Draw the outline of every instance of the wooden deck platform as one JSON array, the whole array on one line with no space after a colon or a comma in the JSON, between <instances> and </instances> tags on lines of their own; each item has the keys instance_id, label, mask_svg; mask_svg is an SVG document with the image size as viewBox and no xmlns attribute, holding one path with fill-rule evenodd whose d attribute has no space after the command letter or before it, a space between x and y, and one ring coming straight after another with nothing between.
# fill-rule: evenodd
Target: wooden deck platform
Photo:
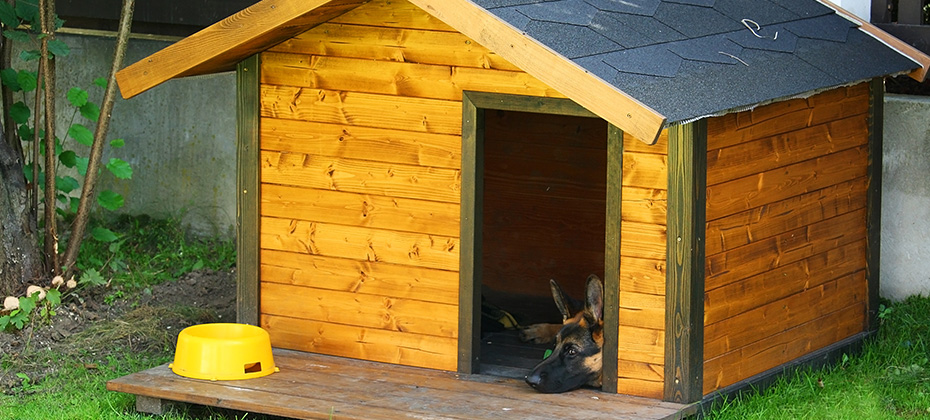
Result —
<instances>
[{"instance_id":1,"label":"wooden deck platform","mask_svg":"<svg viewBox=\"0 0 930 420\"><path fill-rule=\"evenodd\" d=\"M160 410L165 401L183 402L302 419L480 419L496 418L531 419L585 419L600 418L623 419L680 419L692 413L695 407L654 400L583 389L563 394L539 394L519 380L483 375L468 375L275 349L274 360L281 371L261 378L233 381L212 381L191 379L175 375L166 364L107 382L107 390L136 394L138 411L153 412Z\"/></svg>"}]
</instances>

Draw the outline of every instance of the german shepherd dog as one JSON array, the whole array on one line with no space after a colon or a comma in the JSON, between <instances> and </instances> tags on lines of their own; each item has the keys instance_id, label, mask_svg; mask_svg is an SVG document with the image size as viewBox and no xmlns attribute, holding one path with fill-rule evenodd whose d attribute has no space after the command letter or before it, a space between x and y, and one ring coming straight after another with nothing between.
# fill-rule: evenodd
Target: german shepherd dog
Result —
<instances>
[{"instance_id":1,"label":"german shepherd dog","mask_svg":"<svg viewBox=\"0 0 930 420\"><path fill-rule=\"evenodd\" d=\"M582 386L600 387L602 382L603 312L603 286L601 281L595 274L587 278L584 309L573 316L571 314L572 308L558 284L554 280L550 280L550 287L555 303L563 317L563 324L537 324L529 326L521 331L521 339L529 342L540 343L555 342L555 347L551 354L535 367L525 380L532 388L544 393L560 393L576 389Z\"/></svg>"}]
</instances>

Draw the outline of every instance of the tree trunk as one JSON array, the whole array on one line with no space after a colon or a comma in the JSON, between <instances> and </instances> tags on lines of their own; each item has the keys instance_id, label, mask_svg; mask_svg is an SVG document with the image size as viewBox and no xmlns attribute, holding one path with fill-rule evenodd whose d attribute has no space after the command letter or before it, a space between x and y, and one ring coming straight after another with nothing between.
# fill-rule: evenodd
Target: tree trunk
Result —
<instances>
[{"instance_id":1,"label":"tree trunk","mask_svg":"<svg viewBox=\"0 0 930 420\"><path fill-rule=\"evenodd\" d=\"M21 295L28 284L38 284L45 285L47 281L41 255L37 247L37 228L35 219L31 214L26 192L26 182L23 172L22 158L4 139L0 139L0 297L12 295Z\"/></svg>"}]
</instances>

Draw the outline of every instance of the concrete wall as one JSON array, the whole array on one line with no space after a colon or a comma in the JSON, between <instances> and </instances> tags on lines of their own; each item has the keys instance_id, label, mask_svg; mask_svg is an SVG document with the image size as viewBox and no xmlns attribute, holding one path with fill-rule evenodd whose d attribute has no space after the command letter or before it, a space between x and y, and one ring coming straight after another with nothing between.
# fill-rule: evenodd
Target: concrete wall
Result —
<instances>
[{"instance_id":1,"label":"concrete wall","mask_svg":"<svg viewBox=\"0 0 930 420\"><path fill-rule=\"evenodd\" d=\"M913 294L930 295L930 209L930 97L925 97L888 94L885 101L884 140L882 193L881 295L897 301Z\"/></svg>"},{"instance_id":2,"label":"concrete wall","mask_svg":"<svg viewBox=\"0 0 930 420\"><path fill-rule=\"evenodd\" d=\"M127 142L124 148L104 151L104 163L111 155L130 162L134 171L132 180L118 180L105 172L100 187L114 190L125 197L126 205L119 212L133 214L147 214L160 217L178 217L197 234L233 237L236 212L236 124L235 119L236 97L234 72L170 81L129 100L118 99L113 112L108 139L123 138ZM71 120L65 94L73 86L85 87L99 106L104 90L90 87L94 78L107 76L111 63L115 44L115 38L105 36L59 35L71 47L71 54L58 63L59 118L57 122L59 137L64 137ZM169 45L172 41L132 39L124 66L133 63Z\"/></svg>"}]
</instances>

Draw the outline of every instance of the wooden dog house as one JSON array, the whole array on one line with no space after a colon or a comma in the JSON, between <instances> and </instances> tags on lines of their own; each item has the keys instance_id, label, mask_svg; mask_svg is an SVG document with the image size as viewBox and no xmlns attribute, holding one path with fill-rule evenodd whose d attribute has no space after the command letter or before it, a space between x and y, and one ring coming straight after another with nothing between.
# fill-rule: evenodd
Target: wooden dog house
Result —
<instances>
[{"instance_id":1,"label":"wooden dog house","mask_svg":"<svg viewBox=\"0 0 930 420\"><path fill-rule=\"evenodd\" d=\"M923 80L930 59L829 4L810 0L677 0L265 0L120 71L118 78L123 97L131 97L172 78L232 70L238 73L239 199L239 320L266 328L275 347L387 363L466 373L480 371L479 311L482 286L531 297L548 296L547 279L557 278L568 293L580 293L587 274L600 274L606 285L604 388L608 392L687 403L744 386L790 364L816 359L856 343L876 329L883 76L906 73Z\"/></svg>"}]
</instances>

